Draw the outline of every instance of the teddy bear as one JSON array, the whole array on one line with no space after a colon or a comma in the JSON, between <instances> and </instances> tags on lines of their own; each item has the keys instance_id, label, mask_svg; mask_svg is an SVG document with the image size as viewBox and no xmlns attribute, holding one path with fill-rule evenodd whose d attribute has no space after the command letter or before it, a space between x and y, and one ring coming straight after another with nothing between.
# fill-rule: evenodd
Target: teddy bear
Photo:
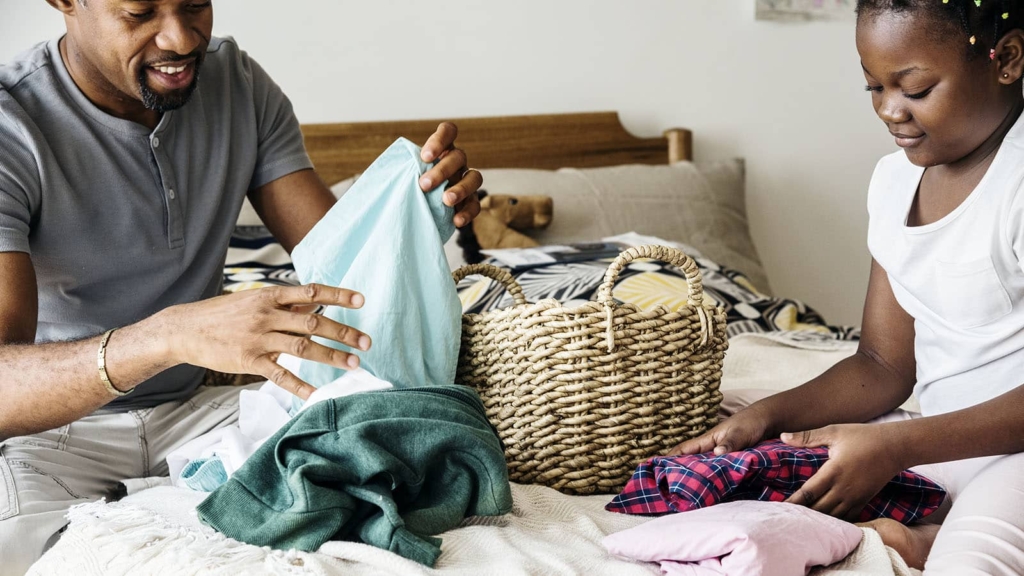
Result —
<instances>
[{"instance_id":1,"label":"teddy bear","mask_svg":"<svg viewBox=\"0 0 1024 576\"><path fill-rule=\"evenodd\" d=\"M481 212L471 224L460 229L457 243L463 250L464 260L470 264L481 262L484 258L480 250L508 248L525 248L539 246L536 241L519 231L546 228L551 222L553 215L553 201L550 197L538 195L516 196L497 194L491 195L482 189L479 193L481 208Z\"/></svg>"}]
</instances>

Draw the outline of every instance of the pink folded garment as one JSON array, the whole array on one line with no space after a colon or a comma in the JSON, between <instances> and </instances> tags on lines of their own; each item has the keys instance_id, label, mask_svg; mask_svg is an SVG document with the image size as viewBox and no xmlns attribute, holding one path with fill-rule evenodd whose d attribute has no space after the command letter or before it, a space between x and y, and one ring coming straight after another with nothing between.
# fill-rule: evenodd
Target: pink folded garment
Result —
<instances>
[{"instance_id":1,"label":"pink folded garment","mask_svg":"<svg viewBox=\"0 0 1024 576\"><path fill-rule=\"evenodd\" d=\"M659 562L665 574L683 576L804 576L814 567L834 564L849 555L860 543L863 531L854 525L802 506L777 502L737 501L665 516L631 529L607 536L602 542L611 553L647 562Z\"/></svg>"}]
</instances>

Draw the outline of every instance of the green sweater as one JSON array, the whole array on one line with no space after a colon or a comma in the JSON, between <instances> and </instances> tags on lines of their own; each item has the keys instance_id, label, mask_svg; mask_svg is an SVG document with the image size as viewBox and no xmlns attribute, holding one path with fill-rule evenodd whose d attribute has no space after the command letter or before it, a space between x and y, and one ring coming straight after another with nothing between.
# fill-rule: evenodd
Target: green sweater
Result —
<instances>
[{"instance_id":1,"label":"green sweater","mask_svg":"<svg viewBox=\"0 0 1024 576\"><path fill-rule=\"evenodd\" d=\"M303 411L273 436L225 483L205 499L197 510L202 521L231 538L254 545L314 551L330 539L365 542L432 567L440 554L440 539L430 537L458 526L465 517L503 515L511 510L512 500L502 447L477 395L467 387L448 385L363 393L326 401Z\"/></svg>"}]
</instances>

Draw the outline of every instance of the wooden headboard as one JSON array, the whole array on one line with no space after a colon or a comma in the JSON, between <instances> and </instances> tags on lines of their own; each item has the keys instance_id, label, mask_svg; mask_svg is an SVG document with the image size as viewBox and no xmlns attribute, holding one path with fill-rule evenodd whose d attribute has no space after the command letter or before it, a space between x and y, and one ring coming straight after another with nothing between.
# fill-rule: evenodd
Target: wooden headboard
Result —
<instances>
[{"instance_id":1,"label":"wooden headboard","mask_svg":"<svg viewBox=\"0 0 1024 576\"><path fill-rule=\"evenodd\" d=\"M449 119L459 127L458 146L466 151L474 168L524 168L555 169L563 167L595 167L625 164L662 164L692 159L692 133L685 129L668 129L661 138L638 138L626 131L615 112L586 113ZM319 175L329 185L361 172L397 138L403 136L422 146L436 129L440 120L400 121L302 125L306 148Z\"/></svg>"}]
</instances>

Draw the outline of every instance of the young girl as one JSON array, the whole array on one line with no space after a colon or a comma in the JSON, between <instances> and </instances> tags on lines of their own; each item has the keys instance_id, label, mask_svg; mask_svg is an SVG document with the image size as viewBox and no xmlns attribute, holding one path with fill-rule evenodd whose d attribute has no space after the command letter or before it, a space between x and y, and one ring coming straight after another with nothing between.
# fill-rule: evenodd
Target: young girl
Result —
<instances>
[{"instance_id":1,"label":"young girl","mask_svg":"<svg viewBox=\"0 0 1024 576\"><path fill-rule=\"evenodd\" d=\"M790 500L826 513L850 519L899 471L911 467L946 487L951 505L941 524L905 527L891 520L872 523L887 543L897 549L912 567L925 568L927 574L1024 574L1024 386L1024 255L1024 98L1021 79L1024 69L1024 2L991 0L859 0L856 42L873 107L901 150L879 161L868 189L869 228L868 245L873 257L859 352L803 386L753 403L700 437L682 444L673 452L689 454L740 450L781 434L783 441L796 446L828 446L831 460ZM919 398L923 415L889 414L913 393Z\"/></svg>"}]
</instances>

